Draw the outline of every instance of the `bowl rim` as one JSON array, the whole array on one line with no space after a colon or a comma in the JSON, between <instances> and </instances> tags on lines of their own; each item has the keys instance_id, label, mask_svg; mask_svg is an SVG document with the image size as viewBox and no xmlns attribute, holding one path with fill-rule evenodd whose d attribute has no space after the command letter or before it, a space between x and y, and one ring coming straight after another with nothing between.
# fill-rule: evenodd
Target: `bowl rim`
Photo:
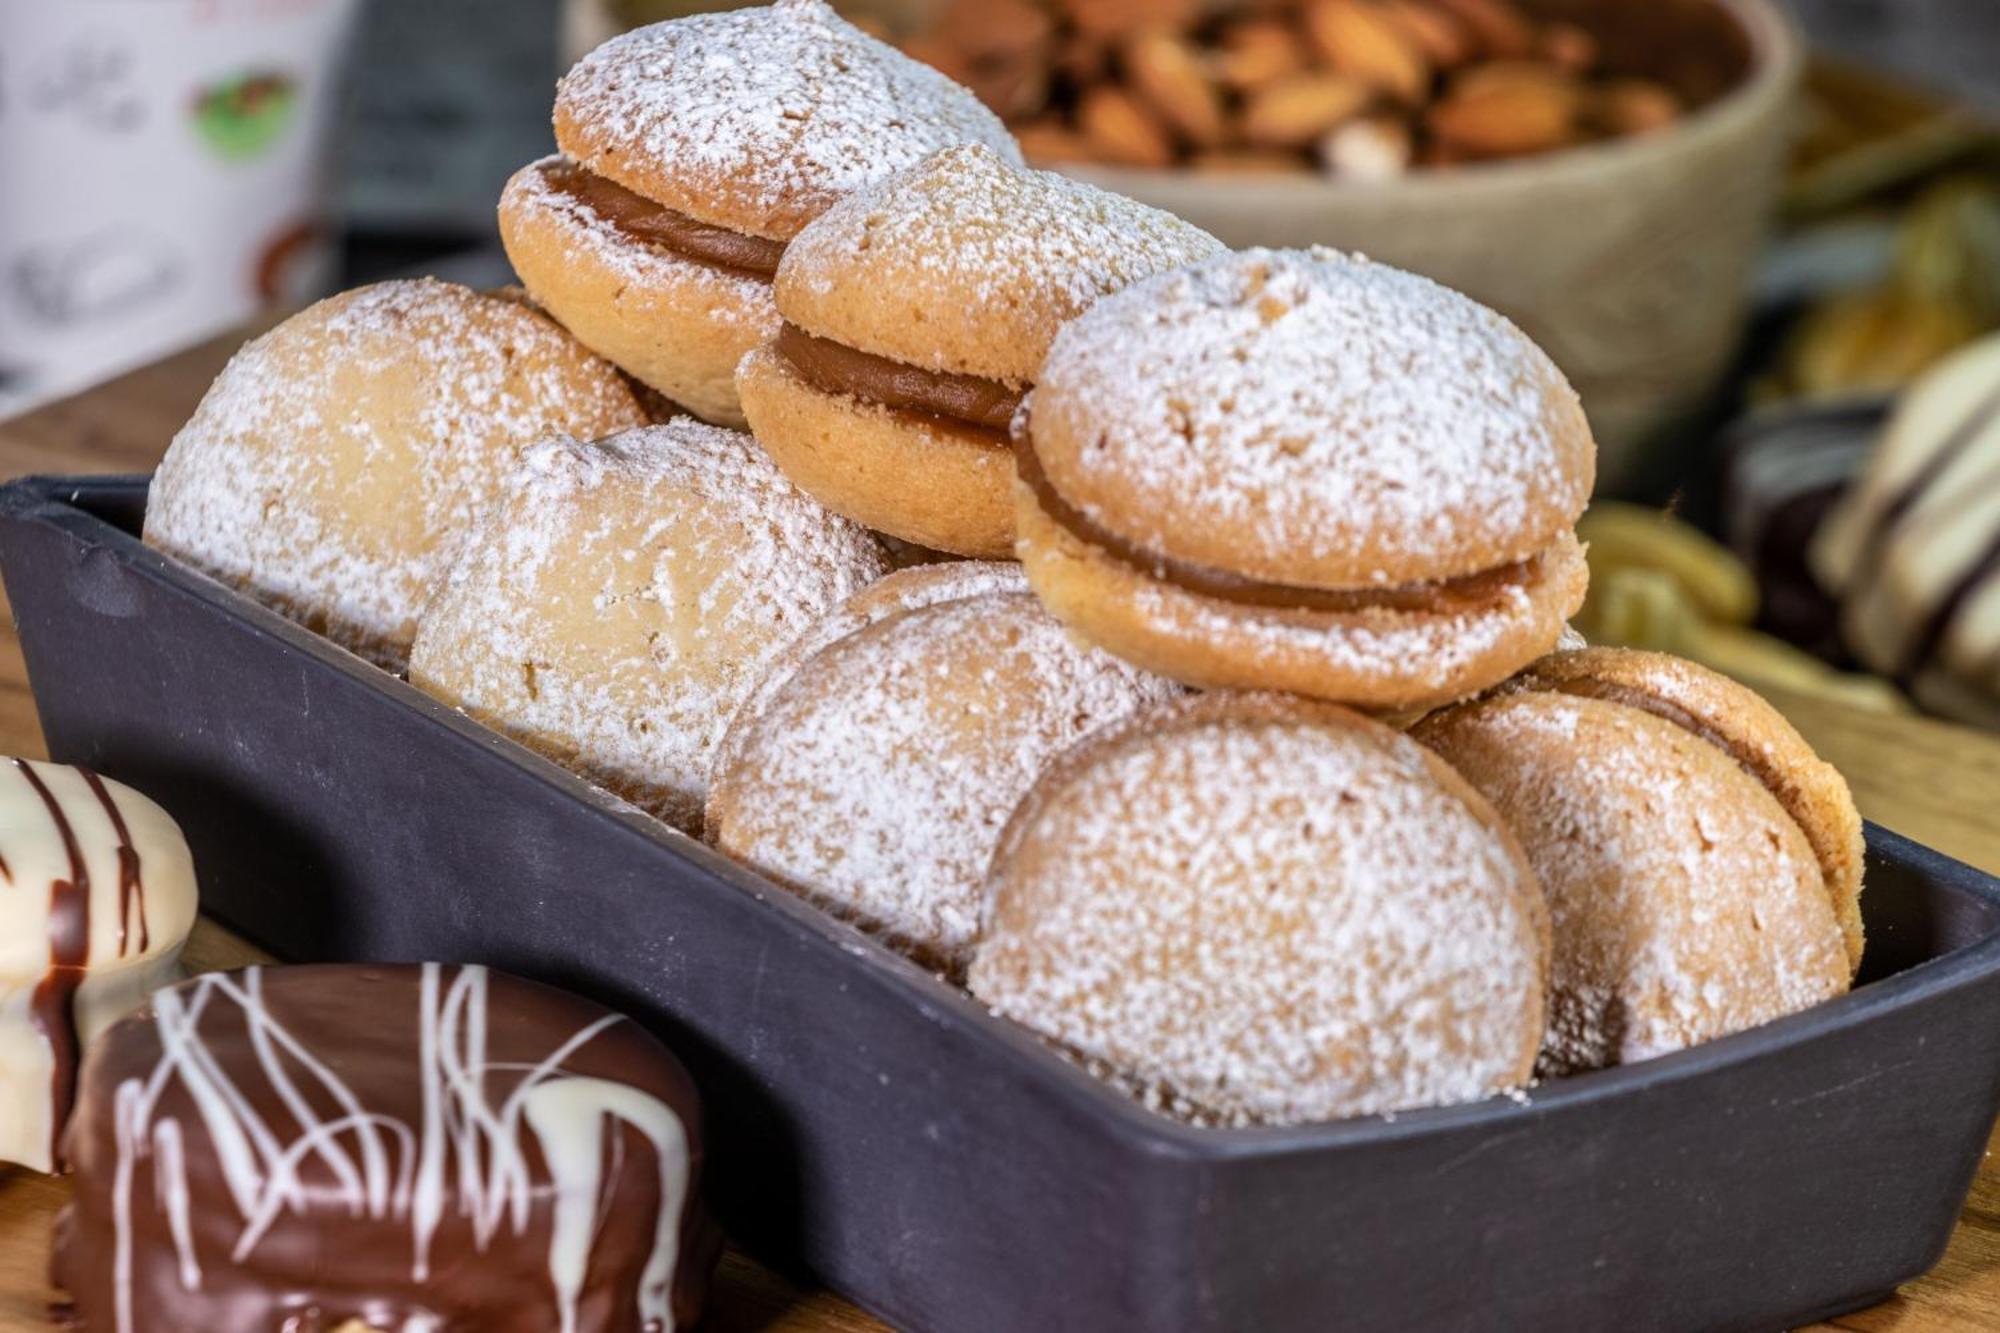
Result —
<instances>
[{"instance_id":1,"label":"bowl rim","mask_svg":"<svg viewBox=\"0 0 2000 1333\"><path fill-rule=\"evenodd\" d=\"M1326 200L1365 198L1418 199L1516 190L1525 185L1547 185L1668 160L1735 138L1782 112L1804 77L1807 44L1797 20L1779 0L1705 0L1727 14L1743 32L1751 48L1749 73L1728 91L1666 131L1599 140L1548 153L1458 165L1448 169L1418 168L1384 182L1343 181L1311 171L1231 174L1179 168L1161 169L1081 162L1050 163L1047 168L1108 189L1158 198L1164 186L1209 190L1222 183Z\"/></svg>"},{"instance_id":2,"label":"bowl rim","mask_svg":"<svg viewBox=\"0 0 2000 1333\"><path fill-rule=\"evenodd\" d=\"M702 874L726 884L805 947L838 949L855 966L855 981L895 994L914 1011L994 1049L1011 1076L1033 1078L1044 1097L1112 1137L1123 1149L1159 1158L1192 1160L1211 1167L1482 1130L1500 1132L1694 1081L1860 1028L1921 1003L1970 987L2000 985L2000 926L1897 972L1773 1021L1641 1062L1584 1073L1456 1104L1323 1121L1268 1125L1192 1125L1154 1111L1055 1051L1036 1034L993 1013L986 1005L876 939L552 762L194 568L148 545L91 505L145 498L151 478L143 475L61 476L36 475L0 485L0 521L43 523L105 550L132 573L219 610L255 636L270 639L369 690L388 704L523 772L535 784L590 809L617 836L681 858ZM1952 883L1950 891L2000 907L2000 878L1872 823L1868 827L1870 853L1892 850Z\"/></svg>"}]
</instances>

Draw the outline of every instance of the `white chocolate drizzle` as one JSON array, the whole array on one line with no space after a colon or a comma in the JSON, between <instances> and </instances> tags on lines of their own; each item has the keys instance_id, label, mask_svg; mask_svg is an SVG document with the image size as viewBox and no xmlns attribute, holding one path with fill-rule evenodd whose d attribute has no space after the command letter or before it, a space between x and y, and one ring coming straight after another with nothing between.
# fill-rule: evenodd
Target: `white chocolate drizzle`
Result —
<instances>
[{"instance_id":1,"label":"white chocolate drizzle","mask_svg":"<svg viewBox=\"0 0 2000 1333\"><path fill-rule=\"evenodd\" d=\"M242 1264L284 1214L329 1197L354 1217L397 1220L409 1226L412 1282L428 1280L432 1237L448 1211L468 1218L481 1253L503 1226L518 1235L529 1225L536 1187L525 1135L534 1135L552 1188L548 1270L563 1333L577 1333L580 1302L607 1198L606 1139L627 1125L652 1142L660 1173L655 1243L638 1291L641 1326L670 1333L677 1233L686 1198L689 1148L685 1124L666 1102L632 1085L563 1072L567 1060L621 1017L606 1013L532 1066L487 1059L487 972L467 965L448 979L435 963L423 965L418 1066L423 1106L418 1124L374 1109L272 1016L264 1001L261 969L210 975L154 998L162 1055L148 1077L126 1079L114 1093L116 1172L112 1190L117 1333L133 1330L133 1222L136 1164L151 1155L157 1205L165 1215L184 1288L199 1290L203 1277L192 1238L184 1124L159 1110L163 1094L176 1082L190 1097L241 1225L230 1259ZM199 1029L210 1005L234 1005L242 1012L260 1073L299 1130L289 1141L261 1116L251 1094L206 1044ZM492 1074L519 1075L498 1102L488 1085ZM321 1164L331 1181L302 1177L308 1161ZM314 1098L340 1108L331 1118L314 1110Z\"/></svg>"}]
</instances>

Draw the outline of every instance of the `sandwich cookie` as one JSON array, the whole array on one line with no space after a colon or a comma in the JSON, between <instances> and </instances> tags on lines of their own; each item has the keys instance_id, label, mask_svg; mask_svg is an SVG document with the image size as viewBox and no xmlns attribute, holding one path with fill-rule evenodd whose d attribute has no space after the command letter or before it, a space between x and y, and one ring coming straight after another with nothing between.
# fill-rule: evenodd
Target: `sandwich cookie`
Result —
<instances>
[{"instance_id":1,"label":"sandwich cookie","mask_svg":"<svg viewBox=\"0 0 2000 1333\"><path fill-rule=\"evenodd\" d=\"M411 682L687 832L698 832L711 753L730 717L775 654L843 600L889 570L886 555L864 529L826 510L789 483L748 436L686 418L585 445L561 439L529 449L426 610L412 655Z\"/></svg>"},{"instance_id":2,"label":"sandwich cookie","mask_svg":"<svg viewBox=\"0 0 2000 1333\"><path fill-rule=\"evenodd\" d=\"M976 939L986 867L1008 813L1047 763L1076 740L1145 704L1178 693L1178 687L1077 642L1039 606L1015 568L946 565L904 571L851 603L828 630L813 633L819 649L780 664L784 677L734 723L707 800L707 834L717 847L934 968L958 975Z\"/></svg>"},{"instance_id":3,"label":"sandwich cookie","mask_svg":"<svg viewBox=\"0 0 2000 1333\"><path fill-rule=\"evenodd\" d=\"M1555 931L1550 1016L1541 1062L1543 1073L1561 1074L1647 1059L1766 1022L1846 991L1860 958L1861 823L1845 784L1771 707L1747 689L1696 664L1656 653L1597 648L1547 657L1493 696L1436 713L1412 732L1456 767L1510 821L1548 896Z\"/></svg>"},{"instance_id":4,"label":"sandwich cookie","mask_svg":"<svg viewBox=\"0 0 2000 1333\"><path fill-rule=\"evenodd\" d=\"M731 377L741 356L778 333L770 283L789 239L838 199L953 142L978 141L1017 161L1019 152L999 120L967 90L843 21L823 0L780 0L771 5L657 23L612 39L579 62L559 84L553 123L561 155L528 165L509 184L500 203L500 230L510 258L526 286L587 344L699 416L730 425L744 424Z\"/></svg>"},{"instance_id":5,"label":"sandwich cookie","mask_svg":"<svg viewBox=\"0 0 2000 1333\"><path fill-rule=\"evenodd\" d=\"M1223 1123L1317 1121L1473 1100L1528 1081L1542 1030L1549 943L1547 910L1520 848L1485 801L1434 755L1395 731L1335 705L1273 695L1211 694L1149 710L1073 749L1037 780L1001 839L989 880L989 914L968 982L975 996L1173 1110Z\"/></svg>"},{"instance_id":6,"label":"sandwich cookie","mask_svg":"<svg viewBox=\"0 0 2000 1333\"><path fill-rule=\"evenodd\" d=\"M1107 296L1059 333L1017 427L1019 553L1036 591L1056 614L1094 642L1141 665L1201 687L1270 687L1386 711L1428 707L1489 687L1551 648L1583 599L1588 573L1572 528L1593 485L1595 448L1577 398L1552 362L1506 319L1427 279L1329 250L1231 253Z\"/></svg>"},{"instance_id":7,"label":"sandwich cookie","mask_svg":"<svg viewBox=\"0 0 2000 1333\"><path fill-rule=\"evenodd\" d=\"M159 993L149 1007L114 1026L90 1049L68 1145L76 1192L58 1222L52 1275L72 1299L69 1322L92 1333L184 1333L188 1330L285 1330L374 1333L476 1328L484 1333L672 1333L694 1327L719 1240L698 1201L703 1147L695 1091L676 1059L638 1027L586 1000L480 967L422 964L271 967L208 975Z\"/></svg>"},{"instance_id":8,"label":"sandwich cookie","mask_svg":"<svg viewBox=\"0 0 2000 1333\"><path fill-rule=\"evenodd\" d=\"M171 445L152 482L143 537L392 672L404 669L420 610L462 536L525 447L552 433L588 439L646 423L649 414L620 374L526 301L506 292L482 293L430 278L364 286L315 304L244 347L228 364Z\"/></svg>"},{"instance_id":9,"label":"sandwich cookie","mask_svg":"<svg viewBox=\"0 0 2000 1333\"><path fill-rule=\"evenodd\" d=\"M753 431L795 482L837 511L899 538L966 556L1011 557L1015 523L1008 428L1058 329L1102 295L1153 274L1215 254L1223 247L1210 235L1166 213L1054 174L1022 169L983 145L949 148L833 207L794 238L776 275L775 298L783 323L775 339L743 361L736 384Z\"/></svg>"}]
</instances>

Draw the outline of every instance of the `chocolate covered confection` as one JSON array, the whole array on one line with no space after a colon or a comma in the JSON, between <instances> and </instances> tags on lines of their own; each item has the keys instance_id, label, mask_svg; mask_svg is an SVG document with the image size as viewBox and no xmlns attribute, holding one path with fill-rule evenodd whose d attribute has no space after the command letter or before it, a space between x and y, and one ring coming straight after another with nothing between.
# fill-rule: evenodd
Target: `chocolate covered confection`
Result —
<instances>
[{"instance_id":1,"label":"chocolate covered confection","mask_svg":"<svg viewBox=\"0 0 2000 1333\"><path fill-rule=\"evenodd\" d=\"M196 888L191 855L176 823L162 808L132 789L80 767L0 759L0 1159L47 1172L59 1166L58 1139L72 1103L80 1051L99 1031L140 1004L151 990L178 978L178 956L196 915Z\"/></svg>"},{"instance_id":2,"label":"chocolate covered confection","mask_svg":"<svg viewBox=\"0 0 2000 1333\"><path fill-rule=\"evenodd\" d=\"M112 1027L90 1051L66 1148L77 1177L75 1199L59 1221L53 1275L74 1301L74 1322L93 1333L479 1330L483 1333L669 1333L694 1323L716 1247L696 1197L701 1156L695 1091L674 1058L635 1025L576 996L481 968L427 964L298 966L212 974L158 994L149 1008Z\"/></svg>"}]
</instances>

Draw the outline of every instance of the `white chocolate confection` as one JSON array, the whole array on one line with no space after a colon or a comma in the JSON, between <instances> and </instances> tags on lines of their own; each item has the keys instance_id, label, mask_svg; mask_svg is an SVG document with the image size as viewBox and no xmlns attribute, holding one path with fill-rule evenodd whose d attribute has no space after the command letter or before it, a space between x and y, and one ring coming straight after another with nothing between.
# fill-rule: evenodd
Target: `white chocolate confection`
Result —
<instances>
[{"instance_id":1,"label":"white chocolate confection","mask_svg":"<svg viewBox=\"0 0 2000 1333\"><path fill-rule=\"evenodd\" d=\"M140 1004L151 991L178 978L178 956L196 917L197 893L191 855L176 823L156 803L130 788L79 768L15 759L0 763L0 1160L46 1172L56 1167L55 1143L71 1101L79 1052L98 1032Z\"/></svg>"},{"instance_id":2,"label":"white chocolate confection","mask_svg":"<svg viewBox=\"0 0 2000 1333\"><path fill-rule=\"evenodd\" d=\"M1926 708L1968 722L2000 729L2000 337L1995 335L1954 356L1908 390L1858 484L1829 518L1811 552L1814 573L1842 602L1842 630L1848 646L1868 667L1892 678Z\"/></svg>"}]
</instances>

